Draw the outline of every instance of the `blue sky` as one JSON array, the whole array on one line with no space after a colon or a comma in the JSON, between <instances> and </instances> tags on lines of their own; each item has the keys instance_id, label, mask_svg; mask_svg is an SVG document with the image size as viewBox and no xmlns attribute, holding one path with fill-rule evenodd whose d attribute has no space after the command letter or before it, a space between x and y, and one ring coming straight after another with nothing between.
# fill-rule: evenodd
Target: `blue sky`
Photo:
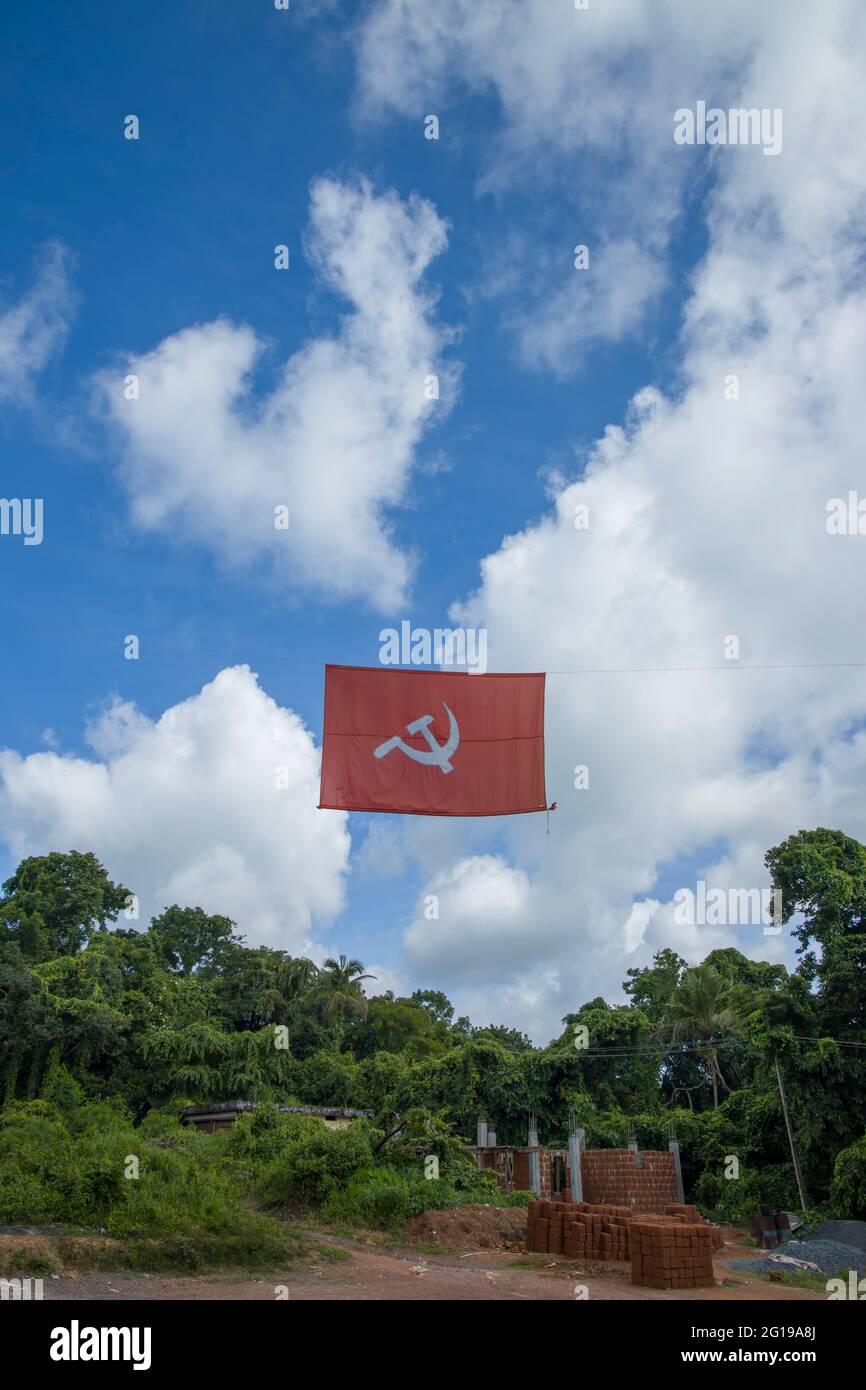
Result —
<instances>
[{"instance_id":1,"label":"blue sky","mask_svg":"<svg viewBox=\"0 0 866 1390\"><path fill-rule=\"evenodd\" d=\"M84 414L90 376L124 350L145 351L172 331L222 315L251 323L272 346L259 378L345 307L317 283L302 253L310 181L320 173L361 170L404 196L419 190L452 222L449 249L434 268L442 317L458 329L466 386L448 420L424 442L427 459L447 462L447 472L419 473L410 502L392 517L402 542L419 547L420 565L410 616L420 624L445 623L449 602L477 583L479 558L546 505L542 469L553 464L574 472L573 440L594 438L635 389L659 370L636 345L606 355L602 372L580 384L520 370L498 328L499 306L467 305L485 254L509 225L532 213L531 200L476 197L472 146L493 123L492 102L456 103L448 121L470 126L460 143L424 141L418 127L354 127L345 99L353 61L335 15L308 22L260 5L240 14L220 5L156 6L133 22L116 5L92 5L85 21L61 10L47 28L40 14L21 11L12 18L11 43L28 57L4 85L1 117L17 148L7 165L7 216L0 231L6 294L25 289L47 242L60 239L70 253L80 305L65 351L40 381L38 411L5 413L5 488L9 495L47 497L48 544L40 550L4 549L8 610L23 645L1 693L4 727L17 747L35 748L46 725L56 729L66 748L78 748L82 710L114 688L156 714L212 674L224 658L251 659L268 688L321 731L321 662L334 659L362 663L377 660L379 619L350 604L326 609L289 595L267 596L227 580L207 557L158 537L131 535L122 497L112 485L110 449ZM137 665L120 661L122 635L140 632L149 658ZM139 113L144 134L138 144L121 138L126 112ZM272 246L288 243L293 263L287 275L274 272ZM208 652L204 655L156 650L158 643ZM62 659L62 693L49 677ZM547 248L570 262L570 244Z\"/></svg>"},{"instance_id":2,"label":"blue sky","mask_svg":"<svg viewBox=\"0 0 866 1390\"><path fill-rule=\"evenodd\" d=\"M523 72L510 70L492 37L474 34L471 7L449 0L425 36L397 0L342 4L158 3L134 10L107 3L45 11L20 6L3 18L4 217L0 226L0 313L26 301L61 246L65 330L23 386L0 399L3 496L45 498L44 544L0 541L7 657L0 689L0 747L55 758L39 787L12 790L3 804L4 870L21 849L70 848L47 839L75 833L74 803L57 810L63 759L96 757L84 729L116 697L152 720L199 693L224 668L248 662L268 697L299 716L319 746L324 662L375 663L380 629L408 617L421 626L447 625L449 607L471 596L492 637L492 669L712 664L727 626L704 615L722 592L746 626L761 599L750 567L760 543L759 498L726 549L694 547L719 516L705 490L720 430L688 394L736 358L767 380L783 374L784 314L765 303L760 332L739 312L740 274L720 296L713 288L728 223L750 227L767 197L781 209L780 255L815 229L791 199L797 171L755 151L676 150L668 113L700 96L726 104L761 77L771 107L789 92L797 54L784 53L770 76L757 58L779 51L774 19L755 21L735 51L713 30L694 43L683 7L662 7L680 42L666 58L664 35L634 16L627 44L597 29L569 70L555 51L566 38L535 24ZM352 858L324 869L345 892L341 907L303 909L284 944L311 938L384 967L390 984L445 983L482 1015L543 1030L600 984L613 993L635 958L609 946L635 899L667 899L704 866L760 886L762 850L799 825L784 821L785 804L817 816L807 772L798 798L781 779L863 715L859 691L840 701L822 685L820 728L795 720L773 740L773 768L754 756L761 730L784 720L778 681L743 675L759 692L716 707L713 677L677 682L684 713L654 754L667 757L680 808L664 835L643 835L642 820L667 824L633 758L645 734L604 743L595 722L604 716L666 723L642 678L571 679L568 708L552 707L548 762L551 795L570 789L571 762L593 762L611 797L593 803L591 836L573 798L548 841L542 823L418 830L385 820L382 834L396 873L358 859L371 817L351 817ZM311 223L311 186L323 178L342 189L367 179L371 197L423 198L447 226L447 241L422 276L439 362L460 372L441 410L415 432L398 497L375 512L396 551L418 559L408 594L378 607L362 583L341 597L207 540L177 512L144 526L134 511L147 487L129 466L134 448L99 405L99 381L183 331L221 319L250 327L262 344L239 415L253 417L274 390L283 364L306 345L335 335L351 306L311 261L322 251ZM655 515L632 491L655 486L653 450L662 429L693 464L668 486L696 527L660 523L627 560L629 539L605 552L625 568L608 582L598 556L586 572L533 573L538 544L587 467L630 516ZM477 871L494 886L492 911L528 925L538 913L561 924L531 960L484 927L474 964L418 944L417 897L435 876L453 888ZM580 893L566 872L573 835L595 862L594 834L615 847L622 825L632 846L587 893L609 925L576 948L568 924ZM743 638L751 661L814 653L834 635L784 633L790 576L774 570L764 625ZM575 243L621 250L598 300L570 304ZM609 117L610 135L581 138L590 114L618 94L650 132L639 139ZM485 556L505 569L526 546L525 611L515 615L511 583L480 576ZM687 776L696 708L720 735L715 762ZM765 454L784 451L785 404L766 395ZM136 858L108 833L92 846L119 877ZM183 863L153 877L137 862L143 899L184 878ZM508 0L495 0L504 31L519 54L521 17ZM713 787L753 813L709 812L700 791ZM655 426L629 405L647 387L665 404ZM560 110L545 129L541 95L562 81ZM617 458L597 452L608 426L626 429ZM757 436L754 419L726 444L733 459ZM231 460L215 459L212 487L225 496ZM833 22L851 18L840 4L821 31L837 56ZM123 660L124 634L140 636L141 660ZM274 244L289 245L291 270L273 269ZM279 930L251 929L238 912L239 928L277 945ZM122 138L126 114L140 116L140 140ZM440 140L423 139L427 112L440 116ZM563 611L532 593L566 593ZM853 286L832 290L840 316ZM743 232L743 264L759 263ZM472 932L455 907L454 933ZM606 300L622 282L621 310Z\"/></svg>"}]
</instances>

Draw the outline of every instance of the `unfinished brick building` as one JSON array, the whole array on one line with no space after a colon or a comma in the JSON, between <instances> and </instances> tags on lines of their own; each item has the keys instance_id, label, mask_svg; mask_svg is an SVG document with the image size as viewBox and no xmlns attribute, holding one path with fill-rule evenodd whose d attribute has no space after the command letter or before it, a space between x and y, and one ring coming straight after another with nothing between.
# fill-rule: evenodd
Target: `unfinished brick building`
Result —
<instances>
[{"instance_id":1,"label":"unfinished brick building","mask_svg":"<svg viewBox=\"0 0 866 1390\"><path fill-rule=\"evenodd\" d=\"M577 1199L596 1205L607 1205L625 1208L631 1212L664 1213L669 1204L676 1203L682 1195L678 1182L677 1157L673 1151L639 1151L635 1148L592 1150L580 1150L581 1183L577 1191L573 1191L570 1152L534 1146L488 1146L476 1148L479 1167L496 1172L505 1190L530 1190L542 1201L557 1197L567 1202ZM532 1159L537 1155L537 1167L534 1178Z\"/></svg>"}]
</instances>

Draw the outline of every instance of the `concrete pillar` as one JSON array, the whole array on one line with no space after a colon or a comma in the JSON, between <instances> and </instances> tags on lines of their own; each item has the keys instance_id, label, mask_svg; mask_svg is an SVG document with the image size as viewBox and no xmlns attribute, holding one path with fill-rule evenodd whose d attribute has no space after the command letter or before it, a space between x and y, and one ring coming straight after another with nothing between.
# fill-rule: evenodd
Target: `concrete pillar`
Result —
<instances>
[{"instance_id":1,"label":"concrete pillar","mask_svg":"<svg viewBox=\"0 0 866 1390\"><path fill-rule=\"evenodd\" d=\"M669 1140L669 1151L673 1154L674 1161L677 1195L677 1200L681 1205L685 1202L681 1167L679 1143L675 1140Z\"/></svg>"},{"instance_id":2,"label":"concrete pillar","mask_svg":"<svg viewBox=\"0 0 866 1390\"><path fill-rule=\"evenodd\" d=\"M530 1189L538 1199L541 1197L540 1155L537 1150L530 1151L528 1158Z\"/></svg>"},{"instance_id":3,"label":"concrete pillar","mask_svg":"<svg viewBox=\"0 0 866 1390\"><path fill-rule=\"evenodd\" d=\"M528 1157L529 1179L530 1189L536 1197L541 1198L541 1177L540 1156L537 1150L539 1146L538 1142L537 1123L534 1113L530 1113L528 1119L528 1129L527 1144L530 1150Z\"/></svg>"},{"instance_id":4,"label":"concrete pillar","mask_svg":"<svg viewBox=\"0 0 866 1390\"><path fill-rule=\"evenodd\" d=\"M476 1142L478 1151L476 1156L477 1166L480 1171L484 1167L482 1150L487 1147L487 1125L486 1120L479 1116L477 1123Z\"/></svg>"},{"instance_id":5,"label":"concrete pillar","mask_svg":"<svg viewBox=\"0 0 866 1390\"><path fill-rule=\"evenodd\" d=\"M637 1140L633 1140L628 1143L629 1150L633 1152L635 1156L635 1165L637 1169L642 1169L642 1157Z\"/></svg>"},{"instance_id":6,"label":"concrete pillar","mask_svg":"<svg viewBox=\"0 0 866 1390\"><path fill-rule=\"evenodd\" d=\"M568 1145L571 1199L575 1203L583 1201L583 1189L581 1155L585 1140L585 1130L578 1128L569 1135Z\"/></svg>"},{"instance_id":7,"label":"concrete pillar","mask_svg":"<svg viewBox=\"0 0 866 1390\"><path fill-rule=\"evenodd\" d=\"M495 1130L488 1129L487 1134L487 1147L495 1148L497 1143Z\"/></svg>"}]
</instances>

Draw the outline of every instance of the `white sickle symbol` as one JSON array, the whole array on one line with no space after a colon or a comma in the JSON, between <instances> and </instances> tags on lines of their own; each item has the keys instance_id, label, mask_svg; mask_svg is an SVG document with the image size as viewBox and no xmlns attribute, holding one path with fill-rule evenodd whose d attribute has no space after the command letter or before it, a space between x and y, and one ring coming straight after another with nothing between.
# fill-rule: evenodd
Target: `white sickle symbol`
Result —
<instances>
[{"instance_id":1,"label":"white sickle symbol","mask_svg":"<svg viewBox=\"0 0 866 1390\"><path fill-rule=\"evenodd\" d=\"M420 717L405 727L410 734L421 734L429 745L429 751L419 750L404 743L401 737L395 736L382 743L374 751L374 755L378 760L384 757L397 747L412 760L429 765L438 765L445 775L453 770L450 760L459 745L460 735L456 719L449 707L443 701L443 705L448 715L450 728L448 738L445 744L439 745L429 728L433 721L433 716L428 714Z\"/></svg>"}]
</instances>

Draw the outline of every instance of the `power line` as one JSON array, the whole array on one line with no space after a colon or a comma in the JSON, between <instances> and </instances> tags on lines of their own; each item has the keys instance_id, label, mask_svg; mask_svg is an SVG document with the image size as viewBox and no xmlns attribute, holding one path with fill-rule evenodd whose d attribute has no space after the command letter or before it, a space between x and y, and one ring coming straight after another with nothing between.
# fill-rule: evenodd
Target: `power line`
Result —
<instances>
[{"instance_id":1,"label":"power line","mask_svg":"<svg viewBox=\"0 0 866 1390\"><path fill-rule=\"evenodd\" d=\"M857 669L866 668L866 660L857 661L779 663L743 663L737 660L705 665L617 667L549 668L544 673L550 676L570 676L709 673L719 671L775 671ZM243 652L226 648L203 648L142 638L141 634L134 634L150 648L160 651L173 651L195 656L216 656L238 661L251 660L269 660L291 665L320 666L328 664L324 658L306 658L294 657L275 652ZM120 645L124 639L116 634L84 634L30 626L30 633L80 642L103 642ZM433 674L440 672L444 668L429 668Z\"/></svg>"},{"instance_id":2,"label":"power line","mask_svg":"<svg viewBox=\"0 0 866 1390\"><path fill-rule=\"evenodd\" d=\"M674 1056L680 1053L700 1052L711 1046L719 1050L746 1048L751 1045L745 1040L736 1038L711 1038L701 1043L679 1043L670 1048L662 1046L651 1046L643 1048L575 1049L578 1056L599 1059L612 1059L635 1057L660 1057ZM842 1048L866 1048L866 1042L844 1040L825 1036L813 1037L802 1035L792 1035L794 1040L814 1043L831 1042Z\"/></svg>"},{"instance_id":3,"label":"power line","mask_svg":"<svg viewBox=\"0 0 866 1390\"><path fill-rule=\"evenodd\" d=\"M769 663L763 664L751 663L745 664L736 660L722 664L673 667L629 667L550 669L544 674L551 675L659 674L672 673L678 674L736 670L745 671L782 671L823 669L866 668L866 661L838 662Z\"/></svg>"},{"instance_id":4,"label":"power line","mask_svg":"<svg viewBox=\"0 0 866 1390\"><path fill-rule=\"evenodd\" d=\"M224 648L202 648L173 643L162 642L142 637L140 633L135 633L142 645L158 650L179 652L195 656L215 656L236 661L261 660L270 660L289 664L322 667L326 664L324 660L309 658L295 658L275 653L249 652L245 653ZM83 642L105 642L121 647L124 639L116 634L87 634L60 632L56 630L32 627L28 631L41 635Z\"/></svg>"}]
</instances>

